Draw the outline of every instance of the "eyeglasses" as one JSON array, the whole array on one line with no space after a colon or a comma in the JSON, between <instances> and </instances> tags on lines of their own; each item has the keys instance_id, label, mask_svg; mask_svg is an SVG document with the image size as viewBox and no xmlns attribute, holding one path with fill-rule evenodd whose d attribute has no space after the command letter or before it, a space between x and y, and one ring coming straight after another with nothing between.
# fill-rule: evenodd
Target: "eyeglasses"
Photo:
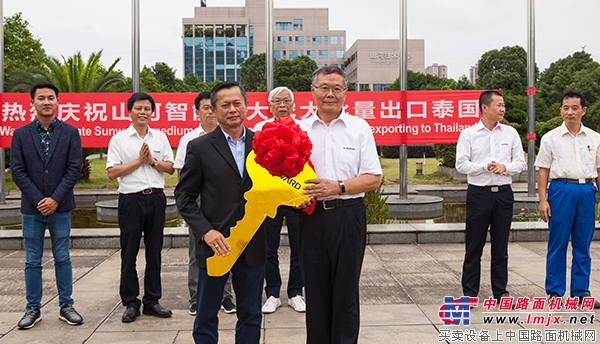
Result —
<instances>
[{"instance_id":1,"label":"eyeglasses","mask_svg":"<svg viewBox=\"0 0 600 344\"><path fill-rule=\"evenodd\" d=\"M272 101L271 99L271 104L278 105L282 104L282 103L286 105L292 103L292 100L290 99L282 99L284 100L277 99L273 99Z\"/></svg>"},{"instance_id":2,"label":"eyeglasses","mask_svg":"<svg viewBox=\"0 0 600 344\"><path fill-rule=\"evenodd\" d=\"M333 88L323 85L321 86L312 85L319 93L325 95L329 93L331 90L333 93L334 94L340 94L346 90L348 89L337 86Z\"/></svg>"}]
</instances>

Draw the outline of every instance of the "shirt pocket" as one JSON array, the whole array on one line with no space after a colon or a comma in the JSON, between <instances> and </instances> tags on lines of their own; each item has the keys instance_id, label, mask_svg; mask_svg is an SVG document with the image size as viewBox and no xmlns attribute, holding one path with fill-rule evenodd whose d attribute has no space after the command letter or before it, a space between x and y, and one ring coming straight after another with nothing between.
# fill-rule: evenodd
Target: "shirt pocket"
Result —
<instances>
[{"instance_id":1,"label":"shirt pocket","mask_svg":"<svg viewBox=\"0 0 600 344\"><path fill-rule=\"evenodd\" d=\"M348 146L342 146L341 149L338 162L341 169L348 172L354 172L358 170L359 165L360 151L358 147Z\"/></svg>"},{"instance_id":2,"label":"shirt pocket","mask_svg":"<svg viewBox=\"0 0 600 344\"><path fill-rule=\"evenodd\" d=\"M503 164L510 163L512 158L512 149L510 143L506 142L501 142L497 144L495 148L494 161L498 162Z\"/></svg>"}]
</instances>

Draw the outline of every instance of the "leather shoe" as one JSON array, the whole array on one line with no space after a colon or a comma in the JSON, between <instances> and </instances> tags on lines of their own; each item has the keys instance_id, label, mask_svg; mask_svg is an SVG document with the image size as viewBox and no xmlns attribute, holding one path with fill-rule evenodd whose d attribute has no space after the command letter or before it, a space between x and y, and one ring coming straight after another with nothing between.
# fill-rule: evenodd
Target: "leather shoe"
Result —
<instances>
[{"instance_id":1,"label":"leather shoe","mask_svg":"<svg viewBox=\"0 0 600 344\"><path fill-rule=\"evenodd\" d=\"M171 317L172 313L171 310L166 309L161 306L159 303L156 304L150 307L144 307L143 314L148 315L152 315L157 317L164 318Z\"/></svg>"},{"instance_id":2,"label":"leather shoe","mask_svg":"<svg viewBox=\"0 0 600 344\"><path fill-rule=\"evenodd\" d=\"M122 322L127 323L129 323L135 321L136 319L140 314L140 312L138 308L131 306L129 306L123 314L122 317Z\"/></svg>"}]
</instances>

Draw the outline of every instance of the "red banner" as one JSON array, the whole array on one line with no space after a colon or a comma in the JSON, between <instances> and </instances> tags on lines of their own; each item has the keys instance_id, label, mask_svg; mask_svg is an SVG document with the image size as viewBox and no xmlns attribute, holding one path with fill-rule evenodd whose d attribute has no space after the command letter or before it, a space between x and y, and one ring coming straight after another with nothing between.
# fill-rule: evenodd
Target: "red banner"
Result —
<instances>
[{"instance_id":1,"label":"red banner","mask_svg":"<svg viewBox=\"0 0 600 344\"><path fill-rule=\"evenodd\" d=\"M461 130L477 122L480 118L478 100L481 91L377 91L373 92L347 92L345 111L353 115L364 118L371 126L377 145L456 143ZM126 101L132 93L60 93L56 117L78 128L81 136L84 147L107 147L110 139L114 134L128 127L130 123ZM167 135L172 146L177 147L181 136L197 127L199 123L195 115L193 101L197 93L151 93L157 105L150 126L163 132ZM35 119L35 112L28 93L0 93L0 100L2 111L0 122L0 147L9 149L11 139L15 129ZM251 128L257 123L272 116L267 99L268 93L264 92L247 93L248 101L248 112L245 125ZM315 114L317 109L310 92L295 92L295 119L303 119Z\"/></svg>"}]
</instances>

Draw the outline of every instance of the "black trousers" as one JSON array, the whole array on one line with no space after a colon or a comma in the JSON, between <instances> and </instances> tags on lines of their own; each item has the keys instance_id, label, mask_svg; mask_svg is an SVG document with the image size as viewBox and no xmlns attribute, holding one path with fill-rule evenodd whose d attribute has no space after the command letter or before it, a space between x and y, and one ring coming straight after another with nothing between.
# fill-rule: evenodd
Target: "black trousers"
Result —
<instances>
[{"instance_id":1,"label":"black trousers","mask_svg":"<svg viewBox=\"0 0 600 344\"><path fill-rule=\"evenodd\" d=\"M318 206L311 216L302 212L300 219L300 261L305 284L307 343L313 344L328 343L357 343L360 324L359 280L364 256L366 240L366 210L362 200L356 204L328 210Z\"/></svg>"},{"instance_id":2,"label":"black trousers","mask_svg":"<svg viewBox=\"0 0 600 344\"><path fill-rule=\"evenodd\" d=\"M508 246L514 199L512 189L509 187L498 192L492 192L490 188L469 185L467 191L466 227L465 238L466 247L463 268L462 282L463 296L477 296L480 289L481 261L482 252L486 242L487 234L489 227L491 246L491 284L493 295L496 298L506 291L508 279Z\"/></svg>"},{"instance_id":3,"label":"black trousers","mask_svg":"<svg viewBox=\"0 0 600 344\"><path fill-rule=\"evenodd\" d=\"M121 261L120 294L123 305L127 307L131 306L139 308L142 302L138 299L139 292L139 281L136 268L136 260L139 249L142 232L144 236L146 266L145 266L144 289L143 303L145 307L151 307L156 304L162 295L161 284L161 252L163 244L163 236L165 220L166 196L162 191L147 195L141 194L119 194L118 217L120 231Z\"/></svg>"}]
</instances>

